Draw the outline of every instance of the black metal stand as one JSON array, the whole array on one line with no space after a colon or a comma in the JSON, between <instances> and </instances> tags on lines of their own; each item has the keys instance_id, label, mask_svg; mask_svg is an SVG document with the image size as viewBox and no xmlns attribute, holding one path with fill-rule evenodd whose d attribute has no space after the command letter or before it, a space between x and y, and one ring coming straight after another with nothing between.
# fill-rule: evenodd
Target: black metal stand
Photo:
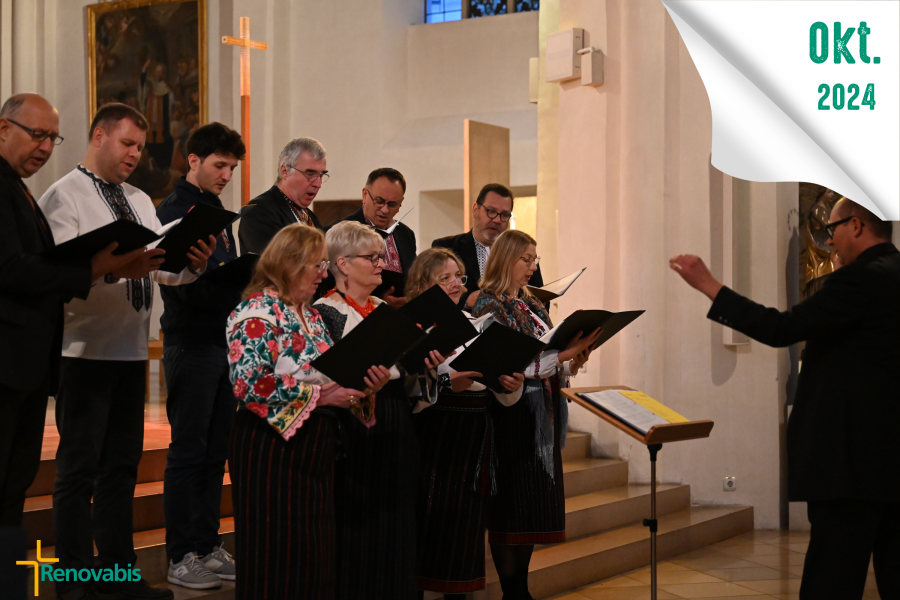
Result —
<instances>
[{"instance_id":1,"label":"black metal stand","mask_svg":"<svg viewBox=\"0 0 900 600\"><path fill-rule=\"evenodd\" d=\"M656 469L657 455L663 444L654 444L646 446L650 453L651 471L650 475L651 483L651 518L643 520L643 525L650 529L650 538L651 560L650 564L651 572L651 600L657 600L657 540L658 524L656 510Z\"/></svg>"}]
</instances>

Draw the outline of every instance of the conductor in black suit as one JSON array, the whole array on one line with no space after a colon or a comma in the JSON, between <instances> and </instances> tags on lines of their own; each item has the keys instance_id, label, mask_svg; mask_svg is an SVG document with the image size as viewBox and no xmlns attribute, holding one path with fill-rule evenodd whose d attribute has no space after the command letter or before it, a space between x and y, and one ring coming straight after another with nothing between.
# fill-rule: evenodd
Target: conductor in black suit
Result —
<instances>
[{"instance_id":1,"label":"conductor in black suit","mask_svg":"<svg viewBox=\"0 0 900 600\"><path fill-rule=\"evenodd\" d=\"M32 176L48 161L56 145L60 144L58 113L47 100L36 94L19 94L9 98L0 109L0 316L0 461L0 528L21 526L26 489L31 485L39 467L48 396L57 391L63 328L63 304L74 298L86 299L93 281L118 268L142 253L143 248L122 256L112 256L112 245L89 260L64 266L47 262L39 254L55 246L49 224L23 180Z\"/></svg>"},{"instance_id":2,"label":"conductor in black suit","mask_svg":"<svg viewBox=\"0 0 900 600\"><path fill-rule=\"evenodd\" d=\"M362 207L341 221L354 221L368 225L376 229L385 240L385 265L382 271L391 271L402 274L404 283L411 266L416 257L416 240L414 232L405 224L400 221L389 235L384 231L394 223L394 219L402 207L406 189L406 181L402 174L395 169L386 167L374 170L369 175L362 191ZM401 294L396 295L396 287L384 285L376 289L373 295L380 297L392 308L398 308L406 303Z\"/></svg>"},{"instance_id":3,"label":"conductor in black suit","mask_svg":"<svg viewBox=\"0 0 900 600\"><path fill-rule=\"evenodd\" d=\"M720 284L697 256L684 255L673 258L669 265L694 287L714 301L707 316L769 346L784 347L805 340L807 344L787 436L789 501L807 501L811 533L800 589L800 600L861 599L871 557L881 598L900 598L900 478L898 474L896 428L900 422L900 254L891 242L892 226L852 201L841 199L832 210L827 230L829 241L844 265L828 277L819 292L785 312L759 305Z\"/></svg>"},{"instance_id":4,"label":"conductor in black suit","mask_svg":"<svg viewBox=\"0 0 900 600\"><path fill-rule=\"evenodd\" d=\"M501 184L491 183L483 187L472 207L472 229L466 233L438 239L432 242L432 247L442 247L450 249L462 260L467 274L466 291L462 296L459 303L461 307L472 308L479 294L479 281L482 275L494 240L509 227L514 204L513 192ZM544 285L539 264L528 284L539 288Z\"/></svg>"},{"instance_id":5,"label":"conductor in black suit","mask_svg":"<svg viewBox=\"0 0 900 600\"><path fill-rule=\"evenodd\" d=\"M248 253L261 254L274 235L284 227L296 222L323 230L321 223L309 207L329 176L326 166L326 151L316 139L306 137L293 140L286 145L279 155L278 176L274 185L267 191L252 200L248 206L255 206L241 218L238 234L242 255Z\"/></svg>"}]
</instances>

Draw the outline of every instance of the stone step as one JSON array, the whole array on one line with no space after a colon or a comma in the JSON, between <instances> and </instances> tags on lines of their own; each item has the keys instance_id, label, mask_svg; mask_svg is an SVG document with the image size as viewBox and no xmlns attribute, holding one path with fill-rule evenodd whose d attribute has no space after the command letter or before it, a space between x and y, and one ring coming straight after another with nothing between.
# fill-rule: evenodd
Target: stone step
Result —
<instances>
[{"instance_id":1,"label":"stone step","mask_svg":"<svg viewBox=\"0 0 900 600\"><path fill-rule=\"evenodd\" d=\"M544 598L637 568L648 565L650 548L648 529L639 522L630 524L563 543L536 549L531 562L529 585L534 598ZM680 554L753 530L753 507L691 507L659 517L658 551L660 560ZM487 591L476 595L479 600L501 600L502 593L493 563L487 560Z\"/></svg>"},{"instance_id":2,"label":"stone step","mask_svg":"<svg viewBox=\"0 0 900 600\"><path fill-rule=\"evenodd\" d=\"M133 532L140 532L165 528L163 504L163 484L161 480L147 483L138 483L135 488L133 510ZM43 547L55 545L55 536L52 515L52 495L26 498L23 520L23 524L28 536L29 549L35 547L36 540L41 540ZM223 480L223 490L221 502L221 517L232 517L233 511L230 475L226 473Z\"/></svg>"},{"instance_id":3,"label":"stone step","mask_svg":"<svg viewBox=\"0 0 900 600\"><path fill-rule=\"evenodd\" d=\"M233 583L223 583L223 587L217 590L189 590L168 584L166 580L168 571L168 559L165 547L165 529L150 530L135 532L133 537L137 559L135 566L140 568L142 578L152 584L179 590L176 594L176 600L182 598L208 598L216 600L229 600L233 598ZM219 531L225 548L231 552L234 548L234 517L221 518ZM47 581L40 585L38 599L51 600L56 598L54 586ZM55 547L42 547L41 552L42 558L55 558ZM33 597L33 574L29 569L29 586L28 597ZM28 551L27 560L36 560L36 550L32 549Z\"/></svg>"},{"instance_id":4,"label":"stone step","mask_svg":"<svg viewBox=\"0 0 900 600\"><path fill-rule=\"evenodd\" d=\"M566 447L562 449L562 458L564 462L572 460L587 458L591 458L591 438L590 434L570 431L567 435Z\"/></svg>"},{"instance_id":5,"label":"stone step","mask_svg":"<svg viewBox=\"0 0 900 600\"><path fill-rule=\"evenodd\" d=\"M628 485L566 498L566 533L569 540L575 539L642 520L650 515L650 485ZM657 489L657 515L665 515L690 508L690 486L674 484L658 484Z\"/></svg>"},{"instance_id":6,"label":"stone step","mask_svg":"<svg viewBox=\"0 0 900 600\"><path fill-rule=\"evenodd\" d=\"M605 489L627 485L628 481L628 462L615 459L605 459L581 458L569 460L563 463L564 483L566 498L578 496Z\"/></svg>"}]
</instances>

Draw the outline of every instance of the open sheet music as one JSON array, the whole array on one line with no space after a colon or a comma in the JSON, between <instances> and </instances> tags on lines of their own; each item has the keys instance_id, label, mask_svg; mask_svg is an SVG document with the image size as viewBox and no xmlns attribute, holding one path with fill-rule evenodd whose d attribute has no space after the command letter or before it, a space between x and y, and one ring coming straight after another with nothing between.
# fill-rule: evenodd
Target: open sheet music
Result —
<instances>
[{"instance_id":1,"label":"open sheet music","mask_svg":"<svg viewBox=\"0 0 900 600\"><path fill-rule=\"evenodd\" d=\"M549 283L540 288L531 286L527 286L528 290L539 300L545 303L564 295L569 288L580 276L586 269L586 267L567 276Z\"/></svg>"},{"instance_id":2,"label":"open sheet music","mask_svg":"<svg viewBox=\"0 0 900 600\"><path fill-rule=\"evenodd\" d=\"M644 394L640 392L617 390L606 390L602 391L577 394L582 398L645 436L653 426L689 421L687 419Z\"/></svg>"}]
</instances>

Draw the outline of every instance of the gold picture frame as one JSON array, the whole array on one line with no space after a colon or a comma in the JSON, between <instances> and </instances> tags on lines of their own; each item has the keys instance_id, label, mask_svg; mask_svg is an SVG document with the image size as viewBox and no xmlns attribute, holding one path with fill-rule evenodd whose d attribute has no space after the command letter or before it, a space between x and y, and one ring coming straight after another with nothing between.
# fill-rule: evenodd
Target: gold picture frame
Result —
<instances>
[{"instance_id":1,"label":"gold picture frame","mask_svg":"<svg viewBox=\"0 0 900 600\"><path fill-rule=\"evenodd\" d=\"M157 200L173 190L178 177L186 172L185 141L190 132L208 121L207 0L117 0L86 6L89 93L88 108L90 121L100 105L114 101L131 105L147 116L150 127L142 164L128 180Z\"/></svg>"}]
</instances>

